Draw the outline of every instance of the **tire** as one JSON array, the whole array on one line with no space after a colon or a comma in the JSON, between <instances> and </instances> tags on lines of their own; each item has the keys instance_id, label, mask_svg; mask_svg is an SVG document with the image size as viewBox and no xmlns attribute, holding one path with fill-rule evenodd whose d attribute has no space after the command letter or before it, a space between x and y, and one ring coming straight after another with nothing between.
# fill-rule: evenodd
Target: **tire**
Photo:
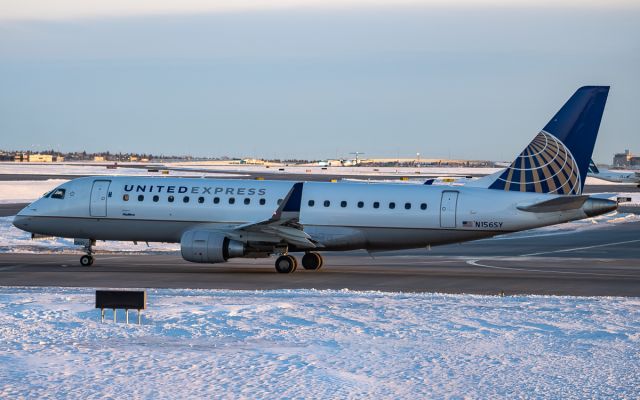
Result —
<instances>
[{"instance_id":1,"label":"tire","mask_svg":"<svg viewBox=\"0 0 640 400\"><path fill-rule=\"evenodd\" d=\"M304 269L309 270L319 270L323 264L323 260L320 254L314 252L310 252L305 254L302 258L302 265Z\"/></svg>"},{"instance_id":2,"label":"tire","mask_svg":"<svg viewBox=\"0 0 640 400\"><path fill-rule=\"evenodd\" d=\"M80 264L83 266L87 267L92 265L94 260L92 256L89 255L85 255L80 258Z\"/></svg>"},{"instance_id":3,"label":"tire","mask_svg":"<svg viewBox=\"0 0 640 400\"><path fill-rule=\"evenodd\" d=\"M275 268L278 273L290 273L294 272L297 266L297 263L294 257L288 255L285 255L278 257L275 263Z\"/></svg>"}]
</instances>

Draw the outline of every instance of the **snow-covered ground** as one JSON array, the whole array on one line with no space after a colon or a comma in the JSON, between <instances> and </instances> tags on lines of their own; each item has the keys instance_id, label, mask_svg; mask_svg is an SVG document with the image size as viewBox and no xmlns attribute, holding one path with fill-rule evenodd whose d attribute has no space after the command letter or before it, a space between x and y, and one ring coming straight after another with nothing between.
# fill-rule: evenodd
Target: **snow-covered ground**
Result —
<instances>
[{"instance_id":1,"label":"snow-covered ground","mask_svg":"<svg viewBox=\"0 0 640 400\"><path fill-rule=\"evenodd\" d=\"M359 174L370 175L409 175L420 174L431 175L436 174L449 175L488 174L498 171L494 168L420 167L422 168L406 167L333 167L309 166L278 166L244 165L235 164L225 165L198 163L164 163L163 166L182 169L179 171L171 170L169 175L182 175L199 176L204 173L190 170L205 169L216 172L216 176L222 176L217 173L230 173L229 176L251 173L279 173L345 175ZM146 168L133 168L119 167L115 169L106 169L107 163L99 163L87 165L87 163L28 163L0 162L0 174L46 174L81 175L160 175L160 172L148 172Z\"/></svg>"},{"instance_id":2,"label":"snow-covered ground","mask_svg":"<svg viewBox=\"0 0 640 400\"><path fill-rule=\"evenodd\" d=\"M106 165L112 165L112 163L97 163L88 165L85 163L28 163L0 162L0 174L36 174L47 175L106 175L129 176L167 176L159 172L150 172L145 168L134 168L120 167L113 169L108 169ZM179 171L170 171L169 176L202 176L203 172ZM242 177L242 174L216 174L216 176L236 177ZM141 164L141 167L145 165Z\"/></svg>"},{"instance_id":3,"label":"snow-covered ground","mask_svg":"<svg viewBox=\"0 0 640 400\"><path fill-rule=\"evenodd\" d=\"M635 399L640 397L640 298L585 298L538 296L493 297L489 296L300 290L244 291L149 290L142 326L124 324L122 312L114 324L109 310L105 324L100 322L99 310L94 310L94 292L88 289L34 288L4 288L0 290L0 398L315 398L464 398Z\"/></svg>"},{"instance_id":4,"label":"snow-covered ground","mask_svg":"<svg viewBox=\"0 0 640 400\"><path fill-rule=\"evenodd\" d=\"M499 170L498 168L443 167L370 167L366 166L342 167L300 166L270 166L270 167L258 165L216 165L181 163L167 164L176 167L196 169L200 169L204 168L219 171L227 171L239 173L245 172L262 173L268 172L273 173L317 174L336 175L368 175L372 176L387 175L396 175L400 176L407 175L449 175L462 176L474 174L490 174Z\"/></svg>"},{"instance_id":5,"label":"snow-covered ground","mask_svg":"<svg viewBox=\"0 0 640 400\"><path fill-rule=\"evenodd\" d=\"M51 180L33 181L29 180L25 181L0 181L0 204L5 203L24 203L33 201L49 191L67 181L68 180L52 179Z\"/></svg>"}]
</instances>

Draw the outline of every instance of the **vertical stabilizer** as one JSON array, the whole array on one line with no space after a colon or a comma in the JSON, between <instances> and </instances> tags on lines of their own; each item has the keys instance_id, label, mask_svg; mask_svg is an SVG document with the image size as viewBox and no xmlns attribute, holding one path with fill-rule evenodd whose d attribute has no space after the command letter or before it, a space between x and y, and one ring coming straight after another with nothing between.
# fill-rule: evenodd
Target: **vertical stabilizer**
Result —
<instances>
[{"instance_id":1,"label":"vertical stabilizer","mask_svg":"<svg viewBox=\"0 0 640 400\"><path fill-rule=\"evenodd\" d=\"M578 89L543 129L512 163L488 188L511 191L581 195L609 90L609 86L586 86Z\"/></svg>"}]
</instances>

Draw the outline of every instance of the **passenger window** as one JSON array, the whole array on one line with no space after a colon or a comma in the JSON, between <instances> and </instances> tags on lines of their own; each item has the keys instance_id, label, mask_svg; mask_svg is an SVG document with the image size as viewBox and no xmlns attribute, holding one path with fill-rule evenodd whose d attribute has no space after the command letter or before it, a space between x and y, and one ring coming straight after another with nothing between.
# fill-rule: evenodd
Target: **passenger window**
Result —
<instances>
[{"instance_id":1,"label":"passenger window","mask_svg":"<svg viewBox=\"0 0 640 400\"><path fill-rule=\"evenodd\" d=\"M315 205L315 201L313 200L309 200L308 202L308 206L311 207L313 207Z\"/></svg>"},{"instance_id":2,"label":"passenger window","mask_svg":"<svg viewBox=\"0 0 640 400\"><path fill-rule=\"evenodd\" d=\"M139 196L138 194L138 201L141 202L144 200L144 195L140 194Z\"/></svg>"},{"instance_id":3,"label":"passenger window","mask_svg":"<svg viewBox=\"0 0 640 400\"><path fill-rule=\"evenodd\" d=\"M391 209L395 209L395 202L390 202L389 204L389 208Z\"/></svg>"},{"instance_id":4,"label":"passenger window","mask_svg":"<svg viewBox=\"0 0 640 400\"><path fill-rule=\"evenodd\" d=\"M425 203L421 203L421 207L420 205L421 210L426 210L427 208L427 204Z\"/></svg>"},{"instance_id":5,"label":"passenger window","mask_svg":"<svg viewBox=\"0 0 640 400\"><path fill-rule=\"evenodd\" d=\"M204 203L205 200L204 197L200 196L199 198L198 196L198 203L200 203L200 204Z\"/></svg>"},{"instance_id":6,"label":"passenger window","mask_svg":"<svg viewBox=\"0 0 640 400\"><path fill-rule=\"evenodd\" d=\"M173 201L174 203L174 197L175 196L172 195L168 196L168 202L172 203Z\"/></svg>"},{"instance_id":7,"label":"passenger window","mask_svg":"<svg viewBox=\"0 0 640 400\"><path fill-rule=\"evenodd\" d=\"M244 204L247 205L249 205L251 200L250 198L245 198L244 200Z\"/></svg>"},{"instance_id":8,"label":"passenger window","mask_svg":"<svg viewBox=\"0 0 640 400\"><path fill-rule=\"evenodd\" d=\"M373 203L373 208L378 209L380 205L380 203L376 201L376 202Z\"/></svg>"},{"instance_id":9,"label":"passenger window","mask_svg":"<svg viewBox=\"0 0 640 400\"><path fill-rule=\"evenodd\" d=\"M330 206L330 202L329 200L325 200L324 203L324 207L328 207Z\"/></svg>"},{"instance_id":10,"label":"passenger window","mask_svg":"<svg viewBox=\"0 0 640 400\"><path fill-rule=\"evenodd\" d=\"M358 209L359 208L363 208L364 207L364 203L363 201L359 201L357 204Z\"/></svg>"},{"instance_id":11,"label":"passenger window","mask_svg":"<svg viewBox=\"0 0 640 400\"><path fill-rule=\"evenodd\" d=\"M124 194L123 197L123 201L128 201L129 199L129 194Z\"/></svg>"},{"instance_id":12,"label":"passenger window","mask_svg":"<svg viewBox=\"0 0 640 400\"><path fill-rule=\"evenodd\" d=\"M214 197L213 202L214 204L218 204L220 202L220 198L218 197Z\"/></svg>"},{"instance_id":13,"label":"passenger window","mask_svg":"<svg viewBox=\"0 0 640 400\"><path fill-rule=\"evenodd\" d=\"M55 189L52 193L50 197L56 199L64 199L66 190L64 189Z\"/></svg>"},{"instance_id":14,"label":"passenger window","mask_svg":"<svg viewBox=\"0 0 640 400\"><path fill-rule=\"evenodd\" d=\"M229 204L233 204L235 203L235 199L234 197L230 197L228 201Z\"/></svg>"},{"instance_id":15,"label":"passenger window","mask_svg":"<svg viewBox=\"0 0 640 400\"><path fill-rule=\"evenodd\" d=\"M411 203L405 203L405 206L404 206L406 210L407 210L411 209Z\"/></svg>"},{"instance_id":16,"label":"passenger window","mask_svg":"<svg viewBox=\"0 0 640 400\"><path fill-rule=\"evenodd\" d=\"M183 198L183 202L186 203L188 203L190 199L189 196L184 196Z\"/></svg>"},{"instance_id":17,"label":"passenger window","mask_svg":"<svg viewBox=\"0 0 640 400\"><path fill-rule=\"evenodd\" d=\"M347 201L341 201L341 207L344 208L347 206Z\"/></svg>"},{"instance_id":18,"label":"passenger window","mask_svg":"<svg viewBox=\"0 0 640 400\"><path fill-rule=\"evenodd\" d=\"M265 205L266 201L264 198L262 198L259 200L259 204L261 205Z\"/></svg>"},{"instance_id":19,"label":"passenger window","mask_svg":"<svg viewBox=\"0 0 640 400\"><path fill-rule=\"evenodd\" d=\"M158 195L154 195L153 198L153 202L157 202L159 201L159 197Z\"/></svg>"}]
</instances>

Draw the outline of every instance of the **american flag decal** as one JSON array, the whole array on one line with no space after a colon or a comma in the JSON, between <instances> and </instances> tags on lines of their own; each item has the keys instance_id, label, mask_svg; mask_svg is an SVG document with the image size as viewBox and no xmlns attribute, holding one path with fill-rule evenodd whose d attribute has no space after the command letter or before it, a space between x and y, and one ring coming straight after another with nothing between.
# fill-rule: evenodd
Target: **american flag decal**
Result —
<instances>
[{"instance_id":1,"label":"american flag decal","mask_svg":"<svg viewBox=\"0 0 640 400\"><path fill-rule=\"evenodd\" d=\"M465 227L473 227L473 222L471 221L462 221L462 226Z\"/></svg>"}]
</instances>

